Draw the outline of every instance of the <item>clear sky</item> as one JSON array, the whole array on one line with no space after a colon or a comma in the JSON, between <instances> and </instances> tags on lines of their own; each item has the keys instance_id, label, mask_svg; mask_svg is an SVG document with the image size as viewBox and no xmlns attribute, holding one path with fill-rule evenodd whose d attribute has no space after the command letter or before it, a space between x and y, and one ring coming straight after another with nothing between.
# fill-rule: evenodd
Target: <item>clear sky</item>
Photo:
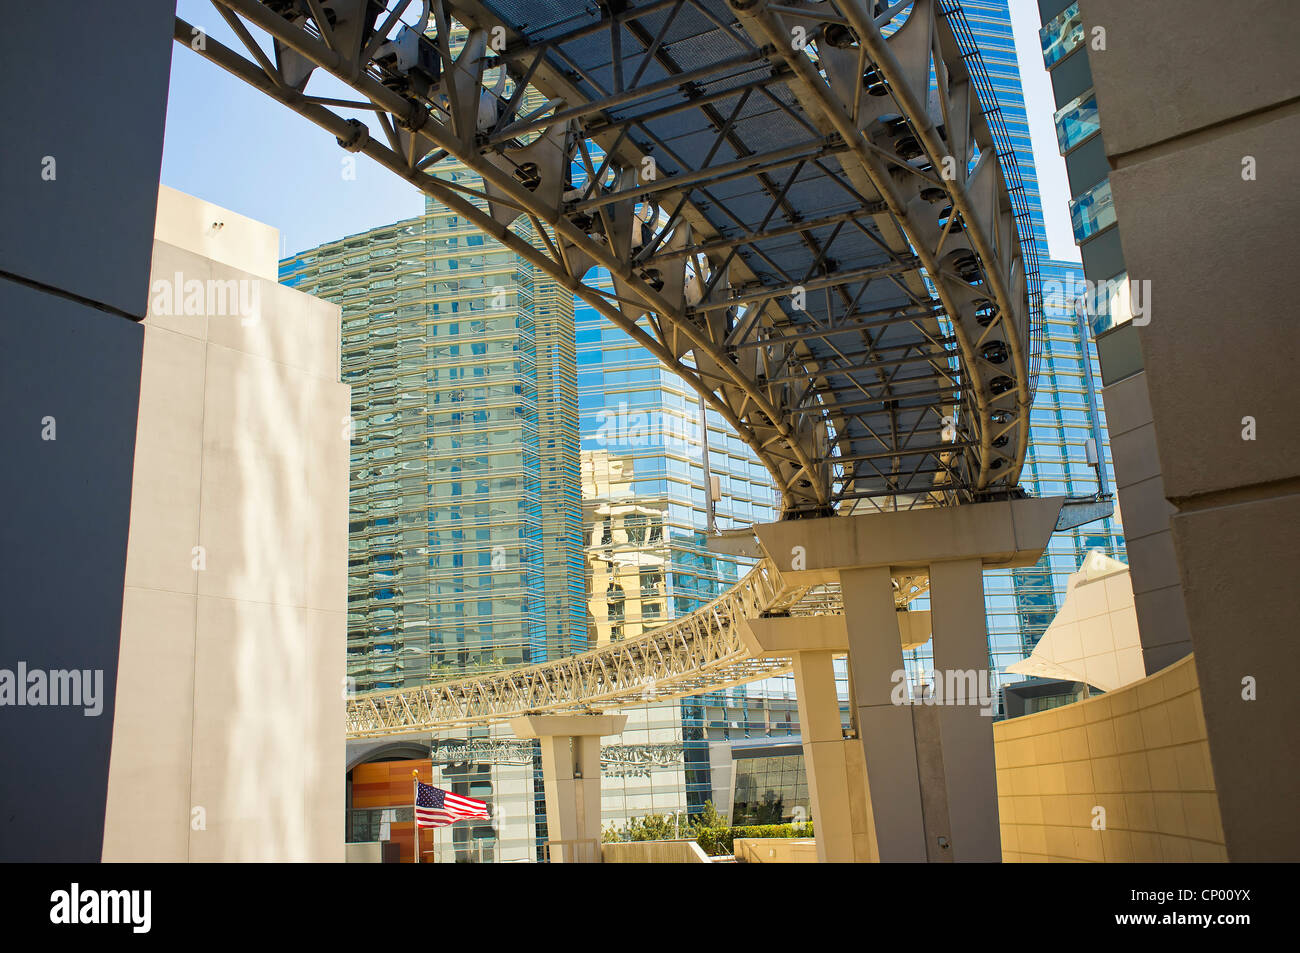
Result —
<instances>
[{"instance_id":1,"label":"clear sky","mask_svg":"<svg viewBox=\"0 0 1300 953\"><path fill-rule=\"evenodd\" d=\"M281 233L281 256L423 212L423 196L416 188L364 156L355 156L355 180L344 179L342 160L349 155L336 144L335 137L190 50L174 43L161 179L164 184L278 228ZM246 51L208 0L178 0L177 15L213 38L245 55ZM358 99L347 87L318 71L307 88L314 95Z\"/></svg>"},{"instance_id":2,"label":"clear sky","mask_svg":"<svg viewBox=\"0 0 1300 953\"><path fill-rule=\"evenodd\" d=\"M1068 214L1069 189L1064 160L1060 155L1053 120L1055 102L1049 75L1043 65L1041 46L1038 34L1041 25L1036 0L1009 0L1016 53L1023 88L1051 258L1079 262L1080 256L1074 241Z\"/></svg>"},{"instance_id":3,"label":"clear sky","mask_svg":"<svg viewBox=\"0 0 1300 953\"><path fill-rule=\"evenodd\" d=\"M179 44L174 45L161 182L280 229L282 256L379 225L421 214L424 197L413 186L361 155L355 163L355 179L345 179L343 161L349 155L337 146L333 136ZM1052 125L1053 97L1037 39L1038 17L1036 0L1009 0L1052 258L1078 261L1067 217L1068 188ZM219 42L243 52L243 47L208 0L178 0L177 15ZM308 90L316 95L355 99L355 93L322 73L313 77Z\"/></svg>"}]
</instances>

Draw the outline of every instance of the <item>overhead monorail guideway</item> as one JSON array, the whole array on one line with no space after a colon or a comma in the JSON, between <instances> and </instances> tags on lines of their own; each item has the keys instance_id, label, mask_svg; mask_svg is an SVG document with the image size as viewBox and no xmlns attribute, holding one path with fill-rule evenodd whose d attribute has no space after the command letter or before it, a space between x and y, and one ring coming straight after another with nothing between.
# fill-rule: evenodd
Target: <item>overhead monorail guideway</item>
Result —
<instances>
[{"instance_id":1,"label":"overhead monorail guideway","mask_svg":"<svg viewBox=\"0 0 1300 953\"><path fill-rule=\"evenodd\" d=\"M177 19L174 38L333 134L344 149L372 157L569 288L691 384L764 463L781 495L783 520L1016 499L1026 451L1041 324L1036 256L1016 164L974 41L957 0L773 2L766 0L608 0L571 3L531 0L211 0L244 46L237 52ZM837 592L789 585L765 558L735 588L707 607L632 640L525 669L349 699L348 731L356 737L502 720L522 712L591 710L694 694L786 671L786 660L749 658L736 633L739 618L833 611ZM350 86L355 100L314 96L310 79L322 71ZM475 185L437 175L444 159L461 163L479 178ZM898 586L900 607L926 587L921 576ZM593 268L608 271L614 291L598 288Z\"/></svg>"}]
</instances>

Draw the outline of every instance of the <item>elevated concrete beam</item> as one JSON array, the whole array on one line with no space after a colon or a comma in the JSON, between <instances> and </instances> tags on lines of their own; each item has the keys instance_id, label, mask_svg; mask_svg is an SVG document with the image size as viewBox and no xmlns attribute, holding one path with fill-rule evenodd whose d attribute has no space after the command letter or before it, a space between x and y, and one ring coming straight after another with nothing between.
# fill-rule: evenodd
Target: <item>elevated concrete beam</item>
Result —
<instances>
[{"instance_id":1,"label":"elevated concrete beam","mask_svg":"<svg viewBox=\"0 0 1300 953\"><path fill-rule=\"evenodd\" d=\"M744 620L739 629L740 639L753 658L785 658L800 652L827 651L844 656L848 651L848 632L843 613L817 616L772 617ZM931 614L928 609L896 612L900 638L900 647L904 650L916 648L928 642L931 636Z\"/></svg>"},{"instance_id":2,"label":"elevated concrete beam","mask_svg":"<svg viewBox=\"0 0 1300 953\"><path fill-rule=\"evenodd\" d=\"M926 567L934 560L978 558L986 569L1031 566L1037 561L1052 534L1064 500L1060 498L1032 498L951 507L770 523L753 527L767 555L775 562L785 579L796 585L836 584L843 569L878 567L901 569Z\"/></svg>"}]
</instances>

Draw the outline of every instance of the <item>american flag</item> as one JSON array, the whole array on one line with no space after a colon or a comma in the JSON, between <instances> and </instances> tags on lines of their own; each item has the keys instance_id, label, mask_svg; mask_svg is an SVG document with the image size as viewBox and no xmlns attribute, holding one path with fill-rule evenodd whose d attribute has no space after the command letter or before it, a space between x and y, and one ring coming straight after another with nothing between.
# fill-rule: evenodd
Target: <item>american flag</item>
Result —
<instances>
[{"instance_id":1,"label":"american flag","mask_svg":"<svg viewBox=\"0 0 1300 953\"><path fill-rule=\"evenodd\" d=\"M486 803L475 799L463 797L430 785L417 781L417 793L415 805L415 815L417 828L447 826L461 819L490 819Z\"/></svg>"}]
</instances>

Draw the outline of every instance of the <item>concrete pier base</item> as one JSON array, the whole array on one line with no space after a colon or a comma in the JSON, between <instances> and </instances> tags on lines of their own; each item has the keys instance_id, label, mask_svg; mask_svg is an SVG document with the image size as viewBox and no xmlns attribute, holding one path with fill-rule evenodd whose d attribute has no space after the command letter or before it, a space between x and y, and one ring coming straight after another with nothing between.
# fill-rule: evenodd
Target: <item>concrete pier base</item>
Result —
<instances>
[{"instance_id":1,"label":"concrete pier base","mask_svg":"<svg viewBox=\"0 0 1300 953\"><path fill-rule=\"evenodd\" d=\"M808 778L818 862L870 862L878 859L870 803L866 793L865 768L857 739L845 736L835 685L834 658L847 653L847 637L843 615L748 620L741 638L754 656L792 656L805 767Z\"/></svg>"}]
</instances>

